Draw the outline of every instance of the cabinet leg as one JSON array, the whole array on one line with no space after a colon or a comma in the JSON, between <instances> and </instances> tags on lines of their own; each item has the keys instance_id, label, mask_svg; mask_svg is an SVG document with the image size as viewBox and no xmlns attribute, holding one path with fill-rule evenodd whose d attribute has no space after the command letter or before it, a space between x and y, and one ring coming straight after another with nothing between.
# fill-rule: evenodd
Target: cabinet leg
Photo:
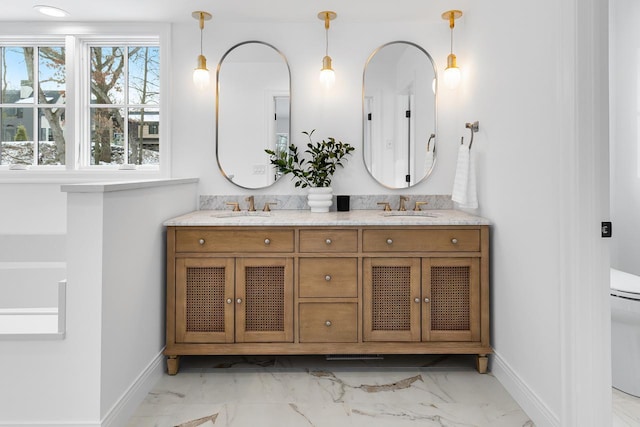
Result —
<instances>
[{"instance_id":1,"label":"cabinet leg","mask_svg":"<svg viewBox=\"0 0 640 427\"><path fill-rule=\"evenodd\" d=\"M488 359L487 355L483 354L480 354L476 356L476 365L477 371L481 374L483 374L487 373L488 365Z\"/></svg>"},{"instance_id":2,"label":"cabinet leg","mask_svg":"<svg viewBox=\"0 0 640 427\"><path fill-rule=\"evenodd\" d=\"M167 371L169 375L176 375L178 372L179 368L180 356L168 356L167 361Z\"/></svg>"}]
</instances>

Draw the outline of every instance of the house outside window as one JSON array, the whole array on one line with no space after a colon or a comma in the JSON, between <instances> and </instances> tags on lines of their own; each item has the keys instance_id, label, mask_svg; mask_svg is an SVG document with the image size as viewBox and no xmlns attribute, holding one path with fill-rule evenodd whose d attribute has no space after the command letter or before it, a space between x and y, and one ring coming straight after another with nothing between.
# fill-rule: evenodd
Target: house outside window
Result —
<instances>
[{"instance_id":1,"label":"house outside window","mask_svg":"<svg viewBox=\"0 0 640 427\"><path fill-rule=\"evenodd\" d=\"M65 139L64 135L65 119L66 67L64 46L30 45L32 46L0 46L0 164L53 165L65 165Z\"/></svg>"},{"instance_id":2,"label":"house outside window","mask_svg":"<svg viewBox=\"0 0 640 427\"><path fill-rule=\"evenodd\" d=\"M157 136L151 138L147 130L152 122L157 129L159 125L160 77L159 47L155 46L90 46L90 112L90 165L121 164L159 164L159 140Z\"/></svg>"}]
</instances>

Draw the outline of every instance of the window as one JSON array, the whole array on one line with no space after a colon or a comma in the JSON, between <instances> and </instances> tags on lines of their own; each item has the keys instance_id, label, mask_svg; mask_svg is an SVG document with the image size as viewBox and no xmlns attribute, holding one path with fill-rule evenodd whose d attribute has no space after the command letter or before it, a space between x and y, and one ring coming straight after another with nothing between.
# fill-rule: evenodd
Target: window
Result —
<instances>
[{"instance_id":1,"label":"window","mask_svg":"<svg viewBox=\"0 0 640 427\"><path fill-rule=\"evenodd\" d=\"M159 121L160 76L159 51L157 46L94 46L89 47L91 60L90 67L90 141L90 165L128 164L159 164L159 139L158 135ZM152 124L155 130L153 134L149 131Z\"/></svg>"},{"instance_id":2,"label":"window","mask_svg":"<svg viewBox=\"0 0 640 427\"><path fill-rule=\"evenodd\" d=\"M79 28L79 34L59 35L61 29L33 30L42 35L15 36L15 30L0 36L0 171L4 165L21 164L56 170L72 170L115 169L124 164L140 165L142 169L160 171L161 153L167 151L163 138L167 131L161 124L161 38L168 40L168 29L155 25L143 30L137 27L133 30L137 35L129 36L118 31L126 27L103 26L97 25L93 29Z\"/></svg>"},{"instance_id":3,"label":"window","mask_svg":"<svg viewBox=\"0 0 640 427\"><path fill-rule=\"evenodd\" d=\"M65 58L65 48L61 46L0 46L0 164L65 165L65 81L66 77Z\"/></svg>"}]
</instances>

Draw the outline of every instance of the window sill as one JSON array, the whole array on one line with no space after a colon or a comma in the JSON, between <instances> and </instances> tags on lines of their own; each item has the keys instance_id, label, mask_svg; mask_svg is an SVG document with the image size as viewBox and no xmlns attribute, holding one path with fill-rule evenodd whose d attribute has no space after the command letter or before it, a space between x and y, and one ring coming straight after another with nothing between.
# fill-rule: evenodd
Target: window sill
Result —
<instances>
[{"instance_id":1,"label":"window sill","mask_svg":"<svg viewBox=\"0 0 640 427\"><path fill-rule=\"evenodd\" d=\"M67 184L85 182L90 181L94 182L107 181L126 181L144 179L155 179L166 178L157 168L151 169L121 170L114 168L102 169L63 170L65 169L45 169L9 170L5 168L0 169L0 184Z\"/></svg>"}]
</instances>

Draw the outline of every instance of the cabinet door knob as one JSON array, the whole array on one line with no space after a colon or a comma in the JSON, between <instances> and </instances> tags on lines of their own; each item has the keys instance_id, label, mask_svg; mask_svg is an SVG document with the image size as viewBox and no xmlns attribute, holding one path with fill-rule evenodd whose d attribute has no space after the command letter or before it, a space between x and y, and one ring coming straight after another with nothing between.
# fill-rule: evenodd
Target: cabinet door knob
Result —
<instances>
[{"instance_id":1,"label":"cabinet door knob","mask_svg":"<svg viewBox=\"0 0 640 427\"><path fill-rule=\"evenodd\" d=\"M198 242L200 245L204 245L205 244L205 240L201 238L201 240L200 238Z\"/></svg>"},{"instance_id":2,"label":"cabinet door knob","mask_svg":"<svg viewBox=\"0 0 640 427\"><path fill-rule=\"evenodd\" d=\"M420 298L417 298L417 296L414 300L414 302L419 303L420 303Z\"/></svg>"},{"instance_id":3,"label":"cabinet door knob","mask_svg":"<svg viewBox=\"0 0 640 427\"><path fill-rule=\"evenodd\" d=\"M242 303L242 299L240 298L239 297L236 301L237 304L241 304Z\"/></svg>"},{"instance_id":4,"label":"cabinet door knob","mask_svg":"<svg viewBox=\"0 0 640 427\"><path fill-rule=\"evenodd\" d=\"M264 240L264 244L266 245L270 245L271 242L269 238L267 238Z\"/></svg>"},{"instance_id":5,"label":"cabinet door knob","mask_svg":"<svg viewBox=\"0 0 640 427\"><path fill-rule=\"evenodd\" d=\"M430 301L431 300L427 297L423 299L425 300L424 301L425 303L429 303Z\"/></svg>"},{"instance_id":6,"label":"cabinet door knob","mask_svg":"<svg viewBox=\"0 0 640 427\"><path fill-rule=\"evenodd\" d=\"M332 240L328 238L325 240L325 242L327 245L331 245L332 244Z\"/></svg>"},{"instance_id":7,"label":"cabinet door knob","mask_svg":"<svg viewBox=\"0 0 640 427\"><path fill-rule=\"evenodd\" d=\"M326 281L330 281L332 277L330 276L332 275L326 275L325 278Z\"/></svg>"},{"instance_id":8,"label":"cabinet door knob","mask_svg":"<svg viewBox=\"0 0 640 427\"><path fill-rule=\"evenodd\" d=\"M456 244L458 243L458 239L456 238L452 238L451 241L451 243L455 245Z\"/></svg>"},{"instance_id":9,"label":"cabinet door knob","mask_svg":"<svg viewBox=\"0 0 640 427\"><path fill-rule=\"evenodd\" d=\"M386 241L387 244L389 245L393 244L393 240L390 238L389 237Z\"/></svg>"},{"instance_id":10,"label":"cabinet door knob","mask_svg":"<svg viewBox=\"0 0 640 427\"><path fill-rule=\"evenodd\" d=\"M230 298L228 298L226 301L227 304L230 304L234 301Z\"/></svg>"},{"instance_id":11,"label":"cabinet door knob","mask_svg":"<svg viewBox=\"0 0 640 427\"><path fill-rule=\"evenodd\" d=\"M330 320L327 320L325 323L326 326L329 327L333 324L332 323Z\"/></svg>"}]
</instances>

